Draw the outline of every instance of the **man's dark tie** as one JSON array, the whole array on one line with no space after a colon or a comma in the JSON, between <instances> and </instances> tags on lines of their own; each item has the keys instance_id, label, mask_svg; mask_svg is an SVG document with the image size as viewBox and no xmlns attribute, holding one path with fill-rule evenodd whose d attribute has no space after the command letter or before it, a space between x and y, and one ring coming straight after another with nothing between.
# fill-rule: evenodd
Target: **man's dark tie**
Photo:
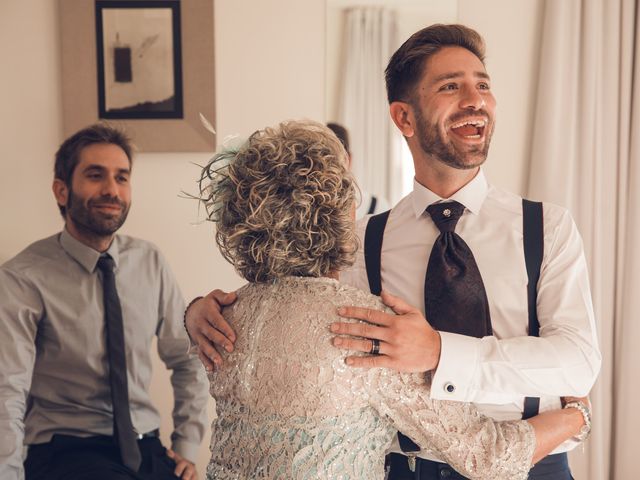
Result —
<instances>
[{"instance_id":1,"label":"man's dark tie","mask_svg":"<svg viewBox=\"0 0 640 480\"><path fill-rule=\"evenodd\" d=\"M127 373L124 332L121 306L117 292L114 273L114 261L108 254L100 257L97 267L102 271L103 277L104 304L109 372L113 410L114 436L118 443L123 464L132 470L137 472L141 462L141 457L137 441L137 435L133 427L130 412L127 379Z\"/></svg>"},{"instance_id":2,"label":"man's dark tie","mask_svg":"<svg viewBox=\"0 0 640 480\"><path fill-rule=\"evenodd\" d=\"M466 208L458 202L432 204L426 209L441 233L436 239L429 259L425 282L425 315L430 324L439 331L458 333L479 338L492 335L492 331L488 301L482 279L473 255L467 244L454 230L459 219Z\"/></svg>"}]
</instances>

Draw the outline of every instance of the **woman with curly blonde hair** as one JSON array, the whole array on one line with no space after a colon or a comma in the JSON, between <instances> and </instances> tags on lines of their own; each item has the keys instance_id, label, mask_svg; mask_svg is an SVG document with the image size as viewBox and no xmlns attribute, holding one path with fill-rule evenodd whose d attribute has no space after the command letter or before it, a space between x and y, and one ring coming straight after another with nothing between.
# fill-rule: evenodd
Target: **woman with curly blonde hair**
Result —
<instances>
[{"instance_id":1,"label":"woman with curly blonde hair","mask_svg":"<svg viewBox=\"0 0 640 480\"><path fill-rule=\"evenodd\" d=\"M237 291L238 300L223 313L238 335L234 351L226 354L224 364L209 376L218 415L212 426L211 460L207 469L207 479L384 479L384 452L400 429L427 451L445 460L465 476L477 479L526 479L531 466L567 438L578 434L583 422L577 409L554 410L528 420L497 422L482 415L470 404L432 400L429 394L430 378L419 374L401 374L387 369L356 370L345 367L346 353L332 347L329 325L338 319L336 308L347 304L385 310L379 298L338 282L339 271L352 263L357 244L354 229L355 182L346 168L346 152L332 132L319 123L290 121L254 133L239 150L220 153L204 168L201 193L210 218L217 226L216 240L224 256L249 283Z\"/></svg>"}]
</instances>

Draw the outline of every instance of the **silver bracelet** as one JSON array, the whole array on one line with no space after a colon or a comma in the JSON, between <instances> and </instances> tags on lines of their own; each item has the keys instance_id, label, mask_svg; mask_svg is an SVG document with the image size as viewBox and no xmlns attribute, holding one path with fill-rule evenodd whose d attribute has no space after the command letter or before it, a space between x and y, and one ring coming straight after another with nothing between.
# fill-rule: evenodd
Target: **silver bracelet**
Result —
<instances>
[{"instance_id":1,"label":"silver bracelet","mask_svg":"<svg viewBox=\"0 0 640 480\"><path fill-rule=\"evenodd\" d=\"M587 439L591 431L592 424L591 419L591 411L588 405L581 401L571 401L564 405L564 408L574 408L580 411L583 417L585 424L581 428L578 434L573 438L578 441L582 442Z\"/></svg>"}]
</instances>

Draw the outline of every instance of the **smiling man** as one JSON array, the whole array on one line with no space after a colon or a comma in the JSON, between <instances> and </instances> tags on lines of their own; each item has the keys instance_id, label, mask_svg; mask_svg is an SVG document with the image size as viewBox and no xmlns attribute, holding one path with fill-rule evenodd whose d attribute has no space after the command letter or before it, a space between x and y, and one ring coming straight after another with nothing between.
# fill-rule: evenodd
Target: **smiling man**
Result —
<instances>
[{"instance_id":1,"label":"smiling man","mask_svg":"<svg viewBox=\"0 0 640 480\"><path fill-rule=\"evenodd\" d=\"M53 192L66 225L62 232L34 243L0 268L0 477L4 480L26 480L175 479L193 480L197 477L193 462L203 436L207 396L206 381L196 360L187 356L188 341L182 327L183 299L175 280L157 248L148 242L115 234L125 221L131 204L132 147L125 134L107 125L98 124L79 131L62 144L56 155ZM156 336L159 355L172 373L174 396L172 450L165 450L158 437L160 419L149 392L151 376L150 344ZM23 466L23 444L29 449Z\"/></svg>"},{"instance_id":2,"label":"smiling man","mask_svg":"<svg viewBox=\"0 0 640 480\"><path fill-rule=\"evenodd\" d=\"M407 141L413 157L415 173L414 190L390 211L359 225L365 248L354 267L340 275L344 282L378 293L380 289L405 299L408 304L384 294L383 298L399 315L394 316L350 306L341 315L366 320L371 324L338 323L331 327L335 333L354 336L333 339L336 346L379 355L349 357L346 362L355 367L385 367L408 372L432 372L432 399L473 402L482 412L496 419L528 418L540 411L561 407L561 396L586 396L595 380L601 364L582 242L569 212L552 204L532 204L488 184L481 167L486 160L495 125L496 103L484 62L484 42L478 33L461 25L433 25L414 34L393 55L386 70L387 91L391 117ZM400 433L387 459L390 479L462 478ZM530 470L530 479L570 480L566 452L577 444L569 441Z\"/></svg>"},{"instance_id":3,"label":"smiling man","mask_svg":"<svg viewBox=\"0 0 640 480\"><path fill-rule=\"evenodd\" d=\"M388 212L361 220L357 227L362 246L354 266L340 273L340 281L381 295L397 316L347 305L339 314L366 322L332 324L335 347L369 353L347 357L348 365L361 368L381 367L406 372L428 372L433 399L475 403L480 411L498 420L529 418L538 412L561 407L561 396L586 396L596 379L601 363L582 241L569 212L555 205L532 203L488 184L481 166L487 158L495 123L496 103L484 62L484 42L476 31L461 25L432 25L414 34L394 53L385 72L390 115L405 138L412 154L415 170L414 190ZM220 313L220 306L234 302L235 295L214 291L188 308L186 322L192 340L198 345L202 362L210 369L222 360L215 347L233 350L235 335ZM459 474L400 434L387 458L389 480L461 478ZM566 453L578 443L569 440L531 470L530 479L571 480ZM566 407L583 409L588 420L587 405L568 403Z\"/></svg>"}]
</instances>

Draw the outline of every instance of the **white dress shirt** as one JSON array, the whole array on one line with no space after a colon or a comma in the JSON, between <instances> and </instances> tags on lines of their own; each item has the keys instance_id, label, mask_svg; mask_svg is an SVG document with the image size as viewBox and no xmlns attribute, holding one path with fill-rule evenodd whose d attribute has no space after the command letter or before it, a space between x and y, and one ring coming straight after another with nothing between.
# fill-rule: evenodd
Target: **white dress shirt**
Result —
<instances>
[{"instance_id":1,"label":"white dress shirt","mask_svg":"<svg viewBox=\"0 0 640 480\"><path fill-rule=\"evenodd\" d=\"M523 246L522 198L489 185L481 169L472 181L448 199L443 199L415 181L413 191L392 209L386 227L382 249L381 268L382 288L424 311L424 281L430 252L439 232L425 209L432 203L455 200L467 207L454 230L466 241L473 253L481 273L488 298L494 336L475 338L441 331L442 344L441 357L433 379L432 398L476 403L481 412L499 420L521 418L525 396L541 397L540 411L560 408L560 395L582 396L587 394L595 381L601 365L601 356L598 346L586 263L581 238L569 213L556 205L544 203L544 252L538 288L537 312L540 325L540 337L528 337L527 274ZM353 267L341 274L341 281L369 291L363 252L362 248ZM358 223L358 232L363 246L367 217ZM555 453L570 449L576 442L565 442Z\"/></svg>"}]
</instances>

